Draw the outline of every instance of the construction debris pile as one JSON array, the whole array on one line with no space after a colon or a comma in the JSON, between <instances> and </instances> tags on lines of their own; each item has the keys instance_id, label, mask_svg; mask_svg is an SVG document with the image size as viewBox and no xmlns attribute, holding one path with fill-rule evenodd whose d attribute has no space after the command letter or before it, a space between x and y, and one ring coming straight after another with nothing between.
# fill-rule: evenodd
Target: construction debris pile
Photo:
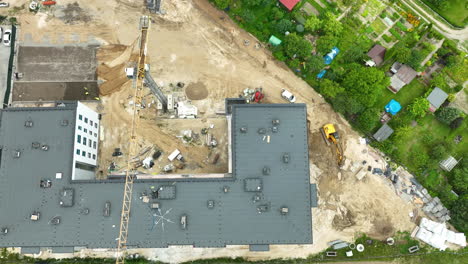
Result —
<instances>
[{"instance_id":1,"label":"construction debris pile","mask_svg":"<svg viewBox=\"0 0 468 264\"><path fill-rule=\"evenodd\" d=\"M434 247L443 251L448 247L446 243L456 244L465 248L466 244L466 238L464 233L456 233L447 229L445 224L432 221L426 218L422 218L420 226L416 227L412 234L412 236L417 238L426 243Z\"/></svg>"}]
</instances>

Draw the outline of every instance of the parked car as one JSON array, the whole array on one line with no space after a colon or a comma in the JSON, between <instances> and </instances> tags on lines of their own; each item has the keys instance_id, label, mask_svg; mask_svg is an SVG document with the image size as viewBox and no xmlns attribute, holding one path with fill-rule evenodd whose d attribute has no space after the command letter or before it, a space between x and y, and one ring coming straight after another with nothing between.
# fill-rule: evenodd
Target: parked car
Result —
<instances>
[{"instance_id":1,"label":"parked car","mask_svg":"<svg viewBox=\"0 0 468 264\"><path fill-rule=\"evenodd\" d=\"M282 89L282 91L281 96L285 99L289 101L290 103L294 103L296 101L296 97L290 92L284 89Z\"/></svg>"},{"instance_id":2,"label":"parked car","mask_svg":"<svg viewBox=\"0 0 468 264\"><path fill-rule=\"evenodd\" d=\"M9 30L5 30L5 33L3 35L3 44L7 46L10 46L11 42L11 32L12 34L11 30L7 29Z\"/></svg>"},{"instance_id":3,"label":"parked car","mask_svg":"<svg viewBox=\"0 0 468 264\"><path fill-rule=\"evenodd\" d=\"M9 7L9 3L0 2L0 7Z\"/></svg>"}]
</instances>

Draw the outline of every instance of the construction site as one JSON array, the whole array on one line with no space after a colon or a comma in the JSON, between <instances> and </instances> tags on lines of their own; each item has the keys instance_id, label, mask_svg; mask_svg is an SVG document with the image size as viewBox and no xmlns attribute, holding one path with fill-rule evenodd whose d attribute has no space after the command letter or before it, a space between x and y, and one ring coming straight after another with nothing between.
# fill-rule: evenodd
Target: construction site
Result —
<instances>
[{"instance_id":1,"label":"construction site","mask_svg":"<svg viewBox=\"0 0 468 264\"><path fill-rule=\"evenodd\" d=\"M82 0L59 0L57 5L34 13L25 9L18 12L14 67L9 107L0 112L1 152L0 199L0 213L0 246L40 258L95 257L112 257L122 264L127 254L138 254L149 259L173 263L205 258L228 257L244 257L251 260L304 257L327 249L331 240L352 241L358 233L365 233L375 239L386 240L399 231L413 231L421 217L435 218L423 210L424 200L433 201L430 196L418 196L410 174L402 168L391 167L384 155L372 147L306 83L273 57L270 51L207 1L165 0L160 7L147 5L156 1L116 0L104 1ZM30 0L18 0L13 6L30 5Z\"/></svg>"}]
</instances>

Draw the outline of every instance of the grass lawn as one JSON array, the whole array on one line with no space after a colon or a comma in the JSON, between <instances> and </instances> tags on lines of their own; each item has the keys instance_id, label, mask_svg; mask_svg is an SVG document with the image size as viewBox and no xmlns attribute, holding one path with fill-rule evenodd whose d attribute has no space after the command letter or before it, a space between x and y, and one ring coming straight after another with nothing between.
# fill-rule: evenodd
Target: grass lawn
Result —
<instances>
[{"instance_id":1,"label":"grass lawn","mask_svg":"<svg viewBox=\"0 0 468 264\"><path fill-rule=\"evenodd\" d=\"M365 13L367 17L369 15L372 17L374 17L378 15L385 9L385 5L383 4L378 0L369 0L363 12L364 15Z\"/></svg>"},{"instance_id":2,"label":"grass lawn","mask_svg":"<svg viewBox=\"0 0 468 264\"><path fill-rule=\"evenodd\" d=\"M466 4L466 0L445 0L449 3L447 8L443 10L432 5L430 1L424 0L422 1L431 7L434 11L438 13L448 21L452 24L459 27L463 27L467 24L468 20L468 10Z\"/></svg>"},{"instance_id":3,"label":"grass lawn","mask_svg":"<svg viewBox=\"0 0 468 264\"><path fill-rule=\"evenodd\" d=\"M373 31L379 35L387 28L387 25L381 20L377 18L372 22L371 27L375 30Z\"/></svg>"},{"instance_id":4,"label":"grass lawn","mask_svg":"<svg viewBox=\"0 0 468 264\"><path fill-rule=\"evenodd\" d=\"M383 111L385 106L391 99L395 99L397 101L401 104L402 108L404 108L410 104L411 104L414 99L418 97L423 96L427 89L419 80L415 79L409 84L405 86L396 94L392 93L390 90L386 89L383 92L381 96L377 101L376 106Z\"/></svg>"}]
</instances>

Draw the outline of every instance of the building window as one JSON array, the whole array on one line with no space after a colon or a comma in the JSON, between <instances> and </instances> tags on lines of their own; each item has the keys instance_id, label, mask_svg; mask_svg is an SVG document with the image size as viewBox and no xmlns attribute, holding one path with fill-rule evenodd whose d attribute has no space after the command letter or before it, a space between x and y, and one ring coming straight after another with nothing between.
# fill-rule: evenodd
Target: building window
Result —
<instances>
[{"instance_id":1,"label":"building window","mask_svg":"<svg viewBox=\"0 0 468 264\"><path fill-rule=\"evenodd\" d=\"M86 152L84 151L82 151L82 156L85 157L86 156Z\"/></svg>"},{"instance_id":2,"label":"building window","mask_svg":"<svg viewBox=\"0 0 468 264\"><path fill-rule=\"evenodd\" d=\"M96 129L98 126L98 124L96 123L94 125Z\"/></svg>"},{"instance_id":3,"label":"building window","mask_svg":"<svg viewBox=\"0 0 468 264\"><path fill-rule=\"evenodd\" d=\"M88 123L88 118L86 116L84 122L87 123Z\"/></svg>"},{"instance_id":4,"label":"building window","mask_svg":"<svg viewBox=\"0 0 468 264\"><path fill-rule=\"evenodd\" d=\"M82 130L82 126L78 126L78 130Z\"/></svg>"},{"instance_id":5,"label":"building window","mask_svg":"<svg viewBox=\"0 0 468 264\"><path fill-rule=\"evenodd\" d=\"M94 133L94 137L97 137L97 133Z\"/></svg>"},{"instance_id":6,"label":"building window","mask_svg":"<svg viewBox=\"0 0 468 264\"><path fill-rule=\"evenodd\" d=\"M97 143L95 140L93 143L93 148L96 149L97 147Z\"/></svg>"},{"instance_id":7,"label":"building window","mask_svg":"<svg viewBox=\"0 0 468 264\"><path fill-rule=\"evenodd\" d=\"M90 120L90 125L93 126L93 122L94 121Z\"/></svg>"},{"instance_id":8,"label":"building window","mask_svg":"<svg viewBox=\"0 0 468 264\"><path fill-rule=\"evenodd\" d=\"M79 120L83 120L83 117L80 113L79 118Z\"/></svg>"},{"instance_id":9,"label":"building window","mask_svg":"<svg viewBox=\"0 0 468 264\"><path fill-rule=\"evenodd\" d=\"M97 155L93 154L93 159L96 160L96 156Z\"/></svg>"},{"instance_id":10,"label":"building window","mask_svg":"<svg viewBox=\"0 0 468 264\"><path fill-rule=\"evenodd\" d=\"M80 143L81 143L81 135L78 135L77 138L77 142Z\"/></svg>"},{"instance_id":11,"label":"building window","mask_svg":"<svg viewBox=\"0 0 468 264\"><path fill-rule=\"evenodd\" d=\"M83 129L84 133L87 133L88 130L85 128Z\"/></svg>"},{"instance_id":12,"label":"building window","mask_svg":"<svg viewBox=\"0 0 468 264\"><path fill-rule=\"evenodd\" d=\"M88 158L91 158L91 153L88 153Z\"/></svg>"},{"instance_id":13,"label":"building window","mask_svg":"<svg viewBox=\"0 0 468 264\"><path fill-rule=\"evenodd\" d=\"M90 148L92 144L92 140L89 140L89 146Z\"/></svg>"},{"instance_id":14,"label":"building window","mask_svg":"<svg viewBox=\"0 0 468 264\"><path fill-rule=\"evenodd\" d=\"M80 149L77 149L76 152L77 155L80 155Z\"/></svg>"},{"instance_id":15,"label":"building window","mask_svg":"<svg viewBox=\"0 0 468 264\"><path fill-rule=\"evenodd\" d=\"M92 133L93 134L91 130L89 130L89 133L92 137Z\"/></svg>"},{"instance_id":16,"label":"building window","mask_svg":"<svg viewBox=\"0 0 468 264\"><path fill-rule=\"evenodd\" d=\"M86 137L83 137L83 145L87 146L85 145L87 145L87 141Z\"/></svg>"}]
</instances>

